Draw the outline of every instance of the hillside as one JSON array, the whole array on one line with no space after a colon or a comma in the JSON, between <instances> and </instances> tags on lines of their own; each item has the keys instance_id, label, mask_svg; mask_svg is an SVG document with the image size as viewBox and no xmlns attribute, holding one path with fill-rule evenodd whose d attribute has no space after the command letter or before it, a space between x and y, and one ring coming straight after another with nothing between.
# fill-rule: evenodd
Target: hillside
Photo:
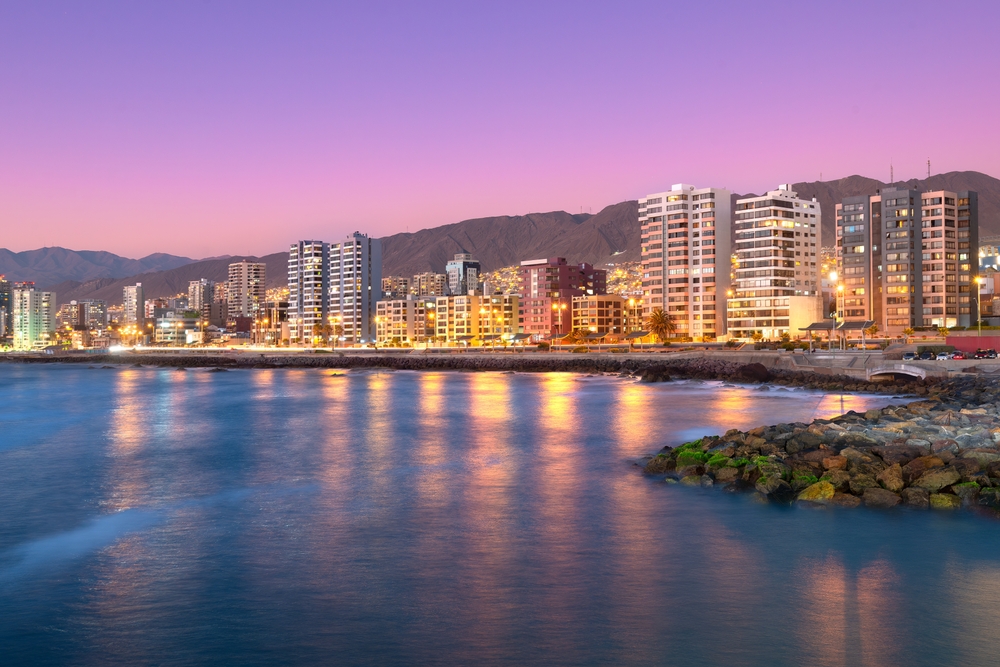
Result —
<instances>
[{"instance_id":1,"label":"hillside","mask_svg":"<svg viewBox=\"0 0 1000 667\"><path fill-rule=\"evenodd\" d=\"M76 251L58 247L51 247L16 253L0 247L0 274L5 274L11 281L33 281L43 288L66 281L84 282L104 278L120 278L141 273L166 271L194 262L189 258L158 253L136 260L101 251Z\"/></svg>"},{"instance_id":2,"label":"hillside","mask_svg":"<svg viewBox=\"0 0 1000 667\"><path fill-rule=\"evenodd\" d=\"M979 194L980 236L1000 234L1000 180L979 172L965 171L932 175L929 179L914 179L896 182L895 187L923 190L945 189L953 191L972 190ZM887 184L877 180L855 175L833 181L800 183L793 184L793 189L804 197L816 197L822 206L823 216L823 245L831 245L835 235L835 224L834 207L843 197L874 193L878 189L886 188Z\"/></svg>"},{"instance_id":3,"label":"hillside","mask_svg":"<svg viewBox=\"0 0 1000 667\"><path fill-rule=\"evenodd\" d=\"M189 281L205 278L219 282L227 280L229 263L246 259L252 261L263 261L267 266L267 279L266 284L268 288L287 285L287 270L288 252L282 252L259 258L247 256L228 257L194 262L165 271L149 272L118 279L106 278L84 282L68 281L49 287L55 291L59 303L83 299L102 299L113 305L121 304L124 286L142 282L146 298L152 298L187 293Z\"/></svg>"},{"instance_id":4,"label":"hillside","mask_svg":"<svg viewBox=\"0 0 1000 667\"><path fill-rule=\"evenodd\" d=\"M412 233L396 234L383 239L383 274L407 276L426 271L442 272L446 263L458 252L471 252L486 271L517 263L526 259L562 256L573 262L585 261L597 264L612 261L638 260L639 256L639 228L637 220L637 201L626 201L606 207L596 215L584 214L575 215L562 211L529 214L521 216L500 216L468 220Z\"/></svg>"},{"instance_id":5,"label":"hillside","mask_svg":"<svg viewBox=\"0 0 1000 667\"><path fill-rule=\"evenodd\" d=\"M597 214L571 214L563 211L480 218L383 238L383 275L411 276L424 271L444 272L445 263L457 252L469 252L481 262L485 271L512 265L526 259L562 256L573 262L585 261L596 264L639 260L639 228L637 220L637 201L631 200L608 206ZM100 298L120 304L123 286L142 281L148 297L172 295L186 290L188 281L203 278L225 281L228 264L234 259L223 257L189 263L164 270L145 270L124 278L102 277L64 282L54 286L60 302L84 298ZM898 182L896 186L923 189L975 190L979 193L981 236L1000 234L1000 180L978 172L951 172L933 176L929 179ZM803 197L816 197L823 207L823 244L832 245L834 238L834 205L844 197L874 192L887 186L880 181L855 175L833 181L797 183L792 186ZM268 266L268 287L284 286L286 282L287 253L281 252L261 258ZM151 258L167 257L166 262L184 260L159 254L143 260L123 260L129 262L157 261ZM109 253L90 253L115 257ZM8 275L16 280L14 270ZM46 249L37 253L62 249Z\"/></svg>"}]
</instances>

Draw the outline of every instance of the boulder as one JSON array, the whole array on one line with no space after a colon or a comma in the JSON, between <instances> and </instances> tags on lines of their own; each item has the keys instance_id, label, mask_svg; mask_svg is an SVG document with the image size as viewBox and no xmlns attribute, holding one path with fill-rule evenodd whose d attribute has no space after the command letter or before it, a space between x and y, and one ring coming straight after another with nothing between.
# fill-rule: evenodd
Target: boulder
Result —
<instances>
[{"instance_id":1,"label":"boulder","mask_svg":"<svg viewBox=\"0 0 1000 667\"><path fill-rule=\"evenodd\" d=\"M969 481L972 475L978 474L981 468L979 462L972 458L957 458L952 460L949 465L959 471L963 481Z\"/></svg>"},{"instance_id":2,"label":"boulder","mask_svg":"<svg viewBox=\"0 0 1000 667\"><path fill-rule=\"evenodd\" d=\"M896 493L900 492L904 487L901 466L897 463L885 469L877 475L876 480L881 484L883 488L891 492Z\"/></svg>"},{"instance_id":3,"label":"boulder","mask_svg":"<svg viewBox=\"0 0 1000 667\"><path fill-rule=\"evenodd\" d=\"M700 479L700 483L703 488L708 488L714 486L714 481L712 477L707 474L703 474Z\"/></svg>"},{"instance_id":4,"label":"boulder","mask_svg":"<svg viewBox=\"0 0 1000 667\"><path fill-rule=\"evenodd\" d=\"M943 468L933 469L926 472L913 482L914 486L925 489L934 494L942 489L960 481L961 475L958 470L952 467L947 467Z\"/></svg>"},{"instance_id":5,"label":"boulder","mask_svg":"<svg viewBox=\"0 0 1000 667\"><path fill-rule=\"evenodd\" d=\"M927 471L933 468L943 467L945 465L943 460L939 457L935 456L922 456L913 460L902 468L904 482L909 482L918 478Z\"/></svg>"},{"instance_id":6,"label":"boulder","mask_svg":"<svg viewBox=\"0 0 1000 667\"><path fill-rule=\"evenodd\" d=\"M680 478L680 483L685 485L692 486L701 486L701 475L688 475Z\"/></svg>"},{"instance_id":7,"label":"boulder","mask_svg":"<svg viewBox=\"0 0 1000 667\"><path fill-rule=\"evenodd\" d=\"M731 482L738 478L740 474L740 472L738 468L727 466L716 471L715 474L716 481L721 484Z\"/></svg>"},{"instance_id":8,"label":"boulder","mask_svg":"<svg viewBox=\"0 0 1000 667\"><path fill-rule=\"evenodd\" d=\"M961 500L958 496L951 494L946 494L934 493L929 495L929 503L931 508L936 509L946 509L948 510L961 508Z\"/></svg>"},{"instance_id":9,"label":"boulder","mask_svg":"<svg viewBox=\"0 0 1000 667\"><path fill-rule=\"evenodd\" d=\"M924 489L911 487L903 490L901 493L902 498L906 505L917 508L926 509L929 507L929 492Z\"/></svg>"},{"instance_id":10,"label":"boulder","mask_svg":"<svg viewBox=\"0 0 1000 667\"><path fill-rule=\"evenodd\" d=\"M977 504L980 493L979 486L973 482L963 482L952 487L952 491L961 499L963 506L969 506Z\"/></svg>"},{"instance_id":11,"label":"boulder","mask_svg":"<svg viewBox=\"0 0 1000 667\"><path fill-rule=\"evenodd\" d=\"M861 503L861 499L854 495L842 493L836 493L832 499L827 504L836 506L853 508L854 507L858 507Z\"/></svg>"},{"instance_id":12,"label":"boulder","mask_svg":"<svg viewBox=\"0 0 1000 667\"><path fill-rule=\"evenodd\" d=\"M757 480L755 487L759 492L765 495L771 500L782 502L789 501L793 498L793 493L790 485L778 476L766 476Z\"/></svg>"},{"instance_id":13,"label":"boulder","mask_svg":"<svg viewBox=\"0 0 1000 667\"><path fill-rule=\"evenodd\" d=\"M671 458L665 455L657 455L647 462L644 468L644 472L648 474L661 474L675 469L676 465L674 459Z\"/></svg>"},{"instance_id":14,"label":"boulder","mask_svg":"<svg viewBox=\"0 0 1000 667\"><path fill-rule=\"evenodd\" d=\"M670 381L671 379L667 367L664 365L653 365L645 368L640 371L640 381L643 382L653 383Z\"/></svg>"},{"instance_id":15,"label":"boulder","mask_svg":"<svg viewBox=\"0 0 1000 667\"><path fill-rule=\"evenodd\" d=\"M940 439L932 442L931 447L931 451L936 454L945 451L956 453L959 451L959 445L954 439Z\"/></svg>"},{"instance_id":16,"label":"boulder","mask_svg":"<svg viewBox=\"0 0 1000 667\"><path fill-rule=\"evenodd\" d=\"M850 491L856 495L862 495L866 489L879 486L873 475L861 474L860 475L851 476L849 484Z\"/></svg>"},{"instance_id":17,"label":"boulder","mask_svg":"<svg viewBox=\"0 0 1000 667\"><path fill-rule=\"evenodd\" d=\"M897 494L882 488L872 487L864 490L863 499L864 503L867 507L878 508L889 508L897 505L902 501Z\"/></svg>"},{"instance_id":18,"label":"boulder","mask_svg":"<svg viewBox=\"0 0 1000 667\"><path fill-rule=\"evenodd\" d=\"M770 378L770 374L767 368L763 365L759 363L743 364L736 369L736 375L741 378L749 381L758 382L767 382Z\"/></svg>"},{"instance_id":19,"label":"boulder","mask_svg":"<svg viewBox=\"0 0 1000 667\"><path fill-rule=\"evenodd\" d=\"M1000 509L1000 488L985 488L980 490L978 500L978 504L991 507L996 509Z\"/></svg>"},{"instance_id":20,"label":"boulder","mask_svg":"<svg viewBox=\"0 0 1000 667\"><path fill-rule=\"evenodd\" d=\"M820 503L825 503L833 498L835 494L835 490L832 484L827 481L820 481L811 485L798 494L798 500Z\"/></svg>"},{"instance_id":21,"label":"boulder","mask_svg":"<svg viewBox=\"0 0 1000 667\"><path fill-rule=\"evenodd\" d=\"M847 458L841 455L825 457L822 461L823 467L828 470L838 469L842 469L846 467L848 462Z\"/></svg>"},{"instance_id":22,"label":"boulder","mask_svg":"<svg viewBox=\"0 0 1000 667\"><path fill-rule=\"evenodd\" d=\"M736 447L732 442L724 442L711 448L710 448L707 453L710 457L720 455L731 458L735 455Z\"/></svg>"},{"instance_id":23,"label":"boulder","mask_svg":"<svg viewBox=\"0 0 1000 667\"><path fill-rule=\"evenodd\" d=\"M851 477L845 470L834 470L825 476L831 485L838 491L848 491Z\"/></svg>"},{"instance_id":24,"label":"boulder","mask_svg":"<svg viewBox=\"0 0 1000 667\"><path fill-rule=\"evenodd\" d=\"M987 466L992 463L1000 461L1000 451L993 449L978 448L962 451L962 458L966 458L976 460L982 466Z\"/></svg>"}]
</instances>

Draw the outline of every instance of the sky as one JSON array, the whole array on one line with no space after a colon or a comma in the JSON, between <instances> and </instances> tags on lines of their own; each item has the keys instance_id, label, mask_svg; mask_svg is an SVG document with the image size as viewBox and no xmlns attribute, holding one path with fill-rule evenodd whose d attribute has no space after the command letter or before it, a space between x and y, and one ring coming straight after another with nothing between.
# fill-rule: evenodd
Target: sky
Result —
<instances>
[{"instance_id":1,"label":"sky","mask_svg":"<svg viewBox=\"0 0 1000 667\"><path fill-rule=\"evenodd\" d=\"M826 2L713 1L605 2L377 2L27 2L0 0L0 246L18 251L47 246L109 251L135 258L159 251L191 257L278 252L297 239L333 240L357 230L377 237L486 216L557 210L591 211L683 182L756 193L783 183L862 175L887 180L891 160L897 179L925 176L928 158L934 173L971 169L999 176L1000 3L992 1Z\"/></svg>"}]
</instances>

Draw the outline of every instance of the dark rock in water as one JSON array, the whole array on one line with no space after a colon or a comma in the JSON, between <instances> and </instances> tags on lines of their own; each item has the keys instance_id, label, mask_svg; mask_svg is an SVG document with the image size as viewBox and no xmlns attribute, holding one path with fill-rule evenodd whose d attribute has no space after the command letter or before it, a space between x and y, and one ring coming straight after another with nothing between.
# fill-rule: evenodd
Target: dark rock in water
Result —
<instances>
[{"instance_id":1,"label":"dark rock in water","mask_svg":"<svg viewBox=\"0 0 1000 667\"><path fill-rule=\"evenodd\" d=\"M915 487L905 488L901 493L901 496L906 505L917 508L926 509L929 507L929 493L927 490Z\"/></svg>"},{"instance_id":2,"label":"dark rock in water","mask_svg":"<svg viewBox=\"0 0 1000 667\"><path fill-rule=\"evenodd\" d=\"M218 367L209 368L207 372L213 373L224 372L228 372L228 369Z\"/></svg>"},{"instance_id":3,"label":"dark rock in water","mask_svg":"<svg viewBox=\"0 0 1000 667\"><path fill-rule=\"evenodd\" d=\"M934 493L930 495L930 507L934 509L952 510L961 507L961 499L956 495L944 493Z\"/></svg>"},{"instance_id":4,"label":"dark rock in water","mask_svg":"<svg viewBox=\"0 0 1000 667\"><path fill-rule=\"evenodd\" d=\"M725 467L718 470L715 474L716 481L720 483L726 483L734 481L739 477L740 471L734 467Z\"/></svg>"},{"instance_id":5,"label":"dark rock in water","mask_svg":"<svg viewBox=\"0 0 1000 667\"><path fill-rule=\"evenodd\" d=\"M868 489L873 487L877 488L878 484L873 475L865 474L861 474L851 477L849 484L851 492L857 495L861 495Z\"/></svg>"},{"instance_id":6,"label":"dark rock in water","mask_svg":"<svg viewBox=\"0 0 1000 667\"><path fill-rule=\"evenodd\" d=\"M115 367L108 365L103 365L105 366L101 366L101 369L112 369Z\"/></svg>"},{"instance_id":7,"label":"dark rock in water","mask_svg":"<svg viewBox=\"0 0 1000 667\"><path fill-rule=\"evenodd\" d=\"M675 460L666 456L655 456L645 465L644 470L647 474L659 474L671 471L675 469L676 464Z\"/></svg>"},{"instance_id":8,"label":"dark rock in water","mask_svg":"<svg viewBox=\"0 0 1000 667\"><path fill-rule=\"evenodd\" d=\"M736 375L748 381L765 382L772 378L768 370L763 364L756 363L742 365L736 369Z\"/></svg>"},{"instance_id":9,"label":"dark rock in water","mask_svg":"<svg viewBox=\"0 0 1000 667\"><path fill-rule=\"evenodd\" d=\"M704 488L711 488L714 484L714 480L709 474L705 474L701 476L701 486Z\"/></svg>"},{"instance_id":10,"label":"dark rock in water","mask_svg":"<svg viewBox=\"0 0 1000 667\"><path fill-rule=\"evenodd\" d=\"M1000 509L1000 488L983 488L979 493L978 504L991 507L996 509Z\"/></svg>"},{"instance_id":11,"label":"dark rock in water","mask_svg":"<svg viewBox=\"0 0 1000 667\"><path fill-rule=\"evenodd\" d=\"M178 367L174 369L177 371L187 371L188 369L184 367Z\"/></svg>"},{"instance_id":12,"label":"dark rock in water","mask_svg":"<svg viewBox=\"0 0 1000 667\"><path fill-rule=\"evenodd\" d=\"M861 504L861 499L856 496L850 494L837 492L827 503L829 505L852 508L857 507Z\"/></svg>"},{"instance_id":13,"label":"dark rock in water","mask_svg":"<svg viewBox=\"0 0 1000 667\"><path fill-rule=\"evenodd\" d=\"M980 493L980 489L978 485L972 482L959 483L952 487L953 492L961 499L963 506L971 506L977 504Z\"/></svg>"},{"instance_id":14,"label":"dark rock in water","mask_svg":"<svg viewBox=\"0 0 1000 667\"><path fill-rule=\"evenodd\" d=\"M900 504L901 500L897 494L887 490L875 487L865 489L863 496L863 502L867 507L880 508L889 508Z\"/></svg>"},{"instance_id":15,"label":"dark rock in water","mask_svg":"<svg viewBox=\"0 0 1000 667\"><path fill-rule=\"evenodd\" d=\"M794 492L792 486L775 474L770 476L762 477L757 480L755 487L759 492L765 495L771 500L779 502L790 502L794 497Z\"/></svg>"},{"instance_id":16,"label":"dark rock in water","mask_svg":"<svg viewBox=\"0 0 1000 667\"><path fill-rule=\"evenodd\" d=\"M961 474L954 467L944 467L946 468L933 469L926 472L917 479L913 485L927 490L932 493L935 493L946 487L959 482L961 478Z\"/></svg>"},{"instance_id":17,"label":"dark rock in water","mask_svg":"<svg viewBox=\"0 0 1000 667\"><path fill-rule=\"evenodd\" d=\"M640 381L649 383L660 382L666 382L671 380L667 367L663 365L654 365L644 368L640 373Z\"/></svg>"}]
</instances>

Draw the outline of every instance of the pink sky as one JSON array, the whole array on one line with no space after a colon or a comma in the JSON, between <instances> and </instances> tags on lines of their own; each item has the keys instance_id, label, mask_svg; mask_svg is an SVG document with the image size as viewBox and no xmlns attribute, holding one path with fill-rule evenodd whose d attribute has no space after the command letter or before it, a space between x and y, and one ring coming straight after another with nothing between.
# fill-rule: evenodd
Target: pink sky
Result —
<instances>
[{"instance_id":1,"label":"pink sky","mask_svg":"<svg viewBox=\"0 0 1000 667\"><path fill-rule=\"evenodd\" d=\"M491 215L599 208L683 181L749 192L797 181L862 174L887 180L890 157L899 179L924 176L929 157L934 171L973 170L1000 175L997 65L1000 4L993 2L925 2L471 3L210 3L7 3L0 7L0 246L17 251L53 245L139 256L159 251L195 257L276 252L298 238L334 239L355 229L379 236Z\"/></svg>"}]
</instances>

